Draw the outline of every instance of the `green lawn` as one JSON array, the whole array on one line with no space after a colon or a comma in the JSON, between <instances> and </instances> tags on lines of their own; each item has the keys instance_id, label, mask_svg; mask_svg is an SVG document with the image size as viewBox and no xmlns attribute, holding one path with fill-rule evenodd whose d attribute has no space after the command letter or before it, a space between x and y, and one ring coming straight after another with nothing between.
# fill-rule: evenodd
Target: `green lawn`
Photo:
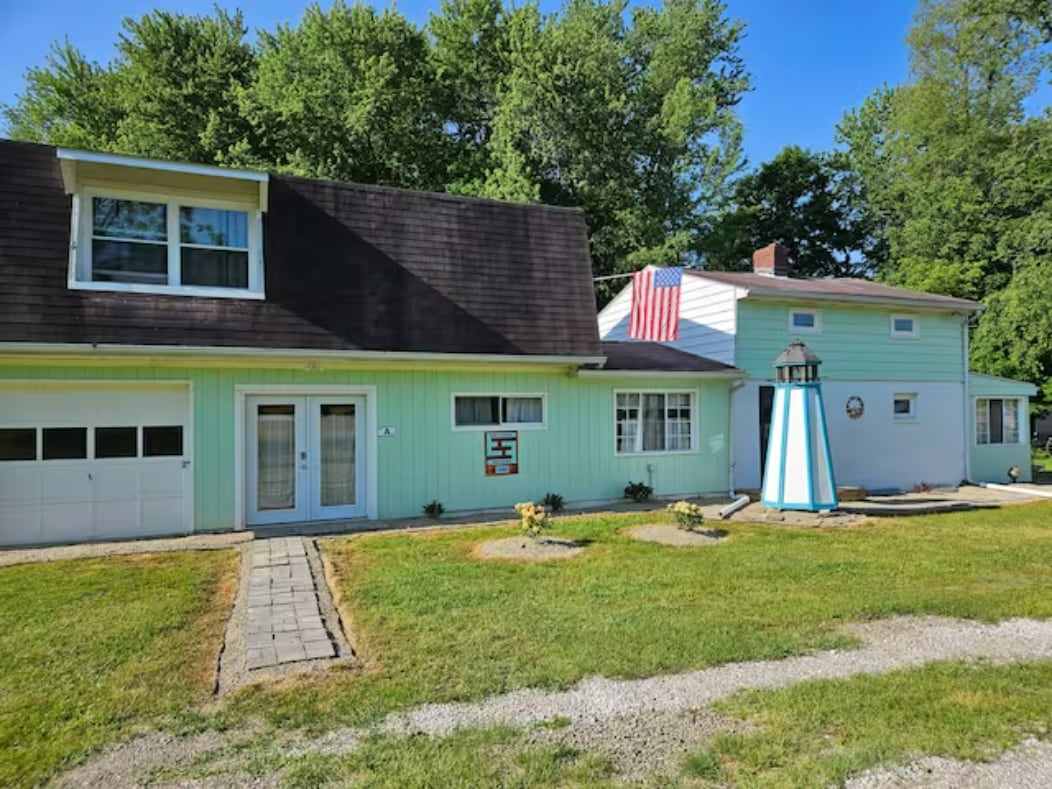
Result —
<instances>
[{"instance_id":1,"label":"green lawn","mask_svg":"<svg viewBox=\"0 0 1052 789\"><path fill-rule=\"evenodd\" d=\"M94 749L126 736L138 726L155 725L165 718L185 714L210 696L215 662L236 583L237 557L234 552L196 552L120 557L13 566L0 569L0 786L35 785Z\"/></svg>"},{"instance_id":2,"label":"green lawn","mask_svg":"<svg viewBox=\"0 0 1052 789\"><path fill-rule=\"evenodd\" d=\"M1032 450L1032 464L1038 467L1045 472L1052 472L1052 454L1041 448L1036 448Z\"/></svg>"},{"instance_id":3,"label":"green lawn","mask_svg":"<svg viewBox=\"0 0 1052 789\"><path fill-rule=\"evenodd\" d=\"M623 526L655 519L655 514L560 518L555 532L590 542L582 557L538 564L481 562L471 552L480 541L510 533L506 526L412 535L375 535L323 541L323 550L335 568L337 589L357 648L370 665L366 672L349 671L242 692L227 710L234 722L258 714L278 725L317 729L371 721L386 712L422 702L476 698L524 686L564 687L587 675L635 677L685 670L728 661L779 657L846 643L836 631L841 622L903 614L926 613L991 620L1015 616L1052 618L1052 503L1042 503L1001 509L879 521L853 528L799 529L782 526L730 524L731 539L714 546L680 549L636 542L617 533Z\"/></svg>"},{"instance_id":4,"label":"green lawn","mask_svg":"<svg viewBox=\"0 0 1052 789\"><path fill-rule=\"evenodd\" d=\"M687 772L709 780L753 786L798 787L839 785L848 776L877 765L909 762L920 754L969 759L993 758L1029 735L1048 737L1052 731L1052 662L1002 666L984 664L938 663L918 669L898 671L883 675L802 683L772 692L747 692L716 706L719 711L757 723L756 733L720 736L706 752L693 756L687 763Z\"/></svg>"}]
</instances>

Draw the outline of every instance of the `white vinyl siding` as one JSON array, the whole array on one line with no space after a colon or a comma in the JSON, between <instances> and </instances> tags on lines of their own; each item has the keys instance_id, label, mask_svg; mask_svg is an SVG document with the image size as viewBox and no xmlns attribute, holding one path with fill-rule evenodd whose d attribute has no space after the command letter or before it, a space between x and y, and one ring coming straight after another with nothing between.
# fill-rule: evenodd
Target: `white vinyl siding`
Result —
<instances>
[{"instance_id":1,"label":"white vinyl siding","mask_svg":"<svg viewBox=\"0 0 1052 789\"><path fill-rule=\"evenodd\" d=\"M707 281L685 271L682 282L678 339L664 344L692 354L705 357L727 364L734 364L737 303L735 287ZM631 287L629 283L600 313L598 319L600 338L611 341L627 341L631 304Z\"/></svg>"}]
</instances>

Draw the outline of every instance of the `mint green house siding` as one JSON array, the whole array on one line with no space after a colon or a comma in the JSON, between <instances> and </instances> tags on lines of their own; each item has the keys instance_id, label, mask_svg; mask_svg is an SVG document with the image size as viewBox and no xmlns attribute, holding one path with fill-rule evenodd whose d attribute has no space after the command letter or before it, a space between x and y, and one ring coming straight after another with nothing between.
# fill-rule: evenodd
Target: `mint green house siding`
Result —
<instances>
[{"instance_id":1,"label":"mint green house siding","mask_svg":"<svg viewBox=\"0 0 1052 789\"><path fill-rule=\"evenodd\" d=\"M963 316L944 312L897 311L888 307L845 306L817 301L792 303L742 299L738 304L735 364L754 378L772 378L772 361L792 339L801 339L822 359L821 376L830 380L962 381L963 377ZM792 309L816 309L820 316L820 331L803 333L790 328L789 316ZM892 339L890 315L900 313L914 316L918 321L918 337L910 339Z\"/></svg>"},{"instance_id":2,"label":"mint green house siding","mask_svg":"<svg viewBox=\"0 0 1052 789\"><path fill-rule=\"evenodd\" d=\"M1004 483L1009 481L1007 470L1012 467L1018 467L1022 473L1021 481L1030 481L1032 477L1030 446L1029 397L1037 393L1036 387L1031 383L972 373L969 379L970 405L968 442L970 449L972 477L975 481ZM977 402L984 399L1016 399L1018 403L1019 425L1017 443L979 443L976 427Z\"/></svg>"},{"instance_id":3,"label":"mint green house siding","mask_svg":"<svg viewBox=\"0 0 1052 789\"><path fill-rule=\"evenodd\" d=\"M519 501L542 498L549 490L572 502L618 499L628 481L649 481L658 496L725 492L729 483L729 381L718 379L663 377L659 382L628 376L575 374L567 368L504 370L494 365L469 369L394 369L377 365L326 370L309 370L290 366L170 366L117 364L39 365L0 366L0 379L25 381L54 380L107 381L187 381L192 386L194 517L195 530L222 530L236 527L237 498L245 486L236 476L236 393L240 387L348 385L375 387L376 425L396 428L391 438L368 437L376 442L378 517L387 518L419 515L422 504L437 499L450 511L508 507ZM667 390L695 390L696 450L684 453L619 456L615 453L614 399L616 390ZM453 393L506 393L545 394L548 424L542 429L519 429L519 474L506 477L485 476L482 430L453 430L451 400Z\"/></svg>"}]
</instances>

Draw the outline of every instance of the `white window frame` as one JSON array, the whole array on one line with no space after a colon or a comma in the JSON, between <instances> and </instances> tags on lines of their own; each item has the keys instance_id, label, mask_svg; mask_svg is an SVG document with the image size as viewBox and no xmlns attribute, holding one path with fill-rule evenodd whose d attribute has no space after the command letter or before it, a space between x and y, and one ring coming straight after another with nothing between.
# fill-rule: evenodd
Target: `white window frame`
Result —
<instances>
[{"instance_id":1,"label":"white window frame","mask_svg":"<svg viewBox=\"0 0 1052 789\"><path fill-rule=\"evenodd\" d=\"M973 439L975 446L985 447L990 446L996 447L1001 446L1019 446L1023 444L1025 439L1023 427L1023 409L1029 405L1023 398L1012 396L991 396L974 397L973 422L974 426L973 433ZM1002 409L1002 441L995 443L990 440L990 400L1000 400ZM1017 441L1013 442L1004 441L1005 426L1004 409L1005 403L1015 400L1017 409L1016 416ZM986 412L986 442L980 442L979 419L979 405L985 402Z\"/></svg>"},{"instance_id":2,"label":"white window frame","mask_svg":"<svg viewBox=\"0 0 1052 789\"><path fill-rule=\"evenodd\" d=\"M890 337L893 339L917 339L920 335L920 320L918 316L911 314L891 314L889 317L889 323ZM897 330L895 324L896 320L908 320L912 321L912 330L907 332L905 331Z\"/></svg>"},{"instance_id":3,"label":"white window frame","mask_svg":"<svg viewBox=\"0 0 1052 789\"><path fill-rule=\"evenodd\" d=\"M682 388L640 389L614 389L612 401L613 454L618 458L629 458L653 456L680 455L697 454L699 445L698 428L698 411L699 395L697 389ZM665 395L686 394L690 397L691 418L690 423L690 448L677 450L649 450L645 451L641 449L643 437L642 422L642 395L659 394ZM640 428L636 434L637 451L625 452L618 450L617 427L618 396L631 394L641 395L640 416ZM667 422L666 424L666 444L667 442ZM666 420L668 406L666 401Z\"/></svg>"},{"instance_id":4,"label":"white window frame","mask_svg":"<svg viewBox=\"0 0 1052 789\"><path fill-rule=\"evenodd\" d=\"M802 334L817 335L822 333L822 317L821 310L815 309L808 309L790 308L788 315L788 326L790 333ZM808 314L814 317L814 326L810 327L802 327L794 324L794 316L798 314Z\"/></svg>"},{"instance_id":5,"label":"white window frame","mask_svg":"<svg viewBox=\"0 0 1052 789\"><path fill-rule=\"evenodd\" d=\"M904 393L897 393L893 394L892 411L892 415L895 422L915 422L917 419L917 409L918 395L914 392L906 392ZM908 414L899 414L894 411L894 403L899 400L907 400L911 406Z\"/></svg>"},{"instance_id":6,"label":"white window frame","mask_svg":"<svg viewBox=\"0 0 1052 789\"><path fill-rule=\"evenodd\" d=\"M86 186L78 189L72 200L72 217L68 287L73 290L113 291L154 294L265 300L263 258L262 213L258 205L247 202L194 194L182 196L126 188L114 189ZM140 201L164 204L167 208L168 285L91 281L92 261L93 198ZM232 288L181 284L180 241L178 207L207 208L246 212L248 221L248 288Z\"/></svg>"},{"instance_id":7,"label":"white window frame","mask_svg":"<svg viewBox=\"0 0 1052 789\"><path fill-rule=\"evenodd\" d=\"M451 427L454 432L474 432L507 429L524 430L546 430L548 425L548 410L547 393L541 392L455 392L450 395L450 411ZM519 398L525 399L532 398L541 400L542 416L541 422L503 422L481 425L458 425L456 419L456 399L462 397L480 397L504 399ZM499 414L503 414L504 410L502 403L498 405Z\"/></svg>"}]
</instances>

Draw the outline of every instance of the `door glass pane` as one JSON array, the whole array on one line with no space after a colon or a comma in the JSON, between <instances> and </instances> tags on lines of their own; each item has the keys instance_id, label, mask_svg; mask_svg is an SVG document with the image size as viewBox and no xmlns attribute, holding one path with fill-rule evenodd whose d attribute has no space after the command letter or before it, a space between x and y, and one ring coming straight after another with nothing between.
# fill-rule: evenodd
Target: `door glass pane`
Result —
<instances>
[{"instance_id":1,"label":"door glass pane","mask_svg":"<svg viewBox=\"0 0 1052 789\"><path fill-rule=\"evenodd\" d=\"M258 511L296 509L296 475L295 406L290 404L275 405L258 405L257 410L257 507Z\"/></svg>"},{"instance_id":2,"label":"door glass pane","mask_svg":"<svg viewBox=\"0 0 1052 789\"><path fill-rule=\"evenodd\" d=\"M321 503L323 507L352 505L356 503L356 410L353 404L325 404L320 406L320 471Z\"/></svg>"}]
</instances>

